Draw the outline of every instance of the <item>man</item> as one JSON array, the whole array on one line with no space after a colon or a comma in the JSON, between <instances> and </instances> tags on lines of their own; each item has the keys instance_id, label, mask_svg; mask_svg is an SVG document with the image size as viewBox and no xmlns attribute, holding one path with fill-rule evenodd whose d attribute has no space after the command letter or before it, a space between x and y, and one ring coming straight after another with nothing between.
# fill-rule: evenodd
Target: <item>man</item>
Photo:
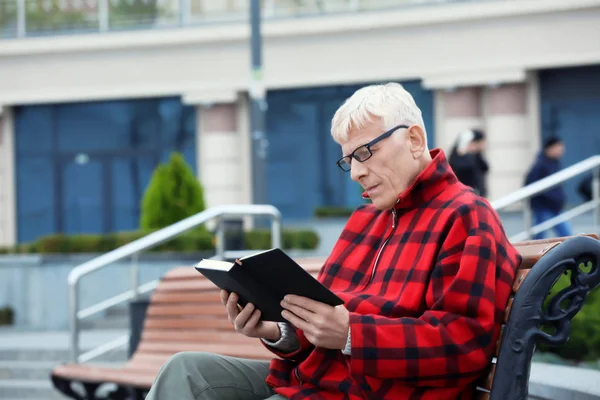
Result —
<instances>
[{"instance_id":1,"label":"man","mask_svg":"<svg viewBox=\"0 0 600 400\"><path fill-rule=\"evenodd\" d=\"M558 137L550 137L544 143L542 150L526 176L525 184L528 185L558 172L561 170L560 160L564 153L565 148L563 143ZM559 215L565 205L566 197L564 190L561 185L557 185L531 198L530 203L536 225L540 224ZM570 225L565 221L554 226L554 231L561 237L573 235ZM545 236L545 231L534 235L534 239L543 239Z\"/></svg>"},{"instance_id":2,"label":"man","mask_svg":"<svg viewBox=\"0 0 600 400\"><path fill-rule=\"evenodd\" d=\"M460 182L473 188L479 196L486 197L487 195L486 176L489 170L488 164L483 155L486 145L485 136L481 130L468 130L460 133L452 150L449 159L450 166Z\"/></svg>"},{"instance_id":3,"label":"man","mask_svg":"<svg viewBox=\"0 0 600 400\"><path fill-rule=\"evenodd\" d=\"M317 278L346 302L343 306L333 307L304 298L287 295L283 303L285 324L260 321L260 311L249 305L240 310L236 294L222 293L222 300L237 331L247 336L261 338L263 344L281 358L268 363L224 357L206 353L180 353L167 362L157 377L147 399L459 399L470 399L475 381L489 366L520 257L507 240L497 216L487 202L457 180L440 149L428 152L425 128L419 109L410 95L398 84L367 86L359 90L342 105L332 119L332 137L341 145L343 157L336 163L364 188L372 204L359 207L351 217Z\"/></svg>"}]
</instances>

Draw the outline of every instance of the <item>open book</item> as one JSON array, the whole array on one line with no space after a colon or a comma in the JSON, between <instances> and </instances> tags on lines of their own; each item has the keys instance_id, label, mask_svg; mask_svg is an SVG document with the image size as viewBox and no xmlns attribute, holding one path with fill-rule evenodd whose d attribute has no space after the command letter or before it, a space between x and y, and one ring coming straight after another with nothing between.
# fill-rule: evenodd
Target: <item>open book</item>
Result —
<instances>
[{"instance_id":1,"label":"open book","mask_svg":"<svg viewBox=\"0 0 600 400\"><path fill-rule=\"evenodd\" d=\"M238 304L244 306L248 303L254 304L261 312L262 320L268 321L285 322L281 314L283 310L280 303L285 295L292 294L307 297L333 306L342 305L343 301L317 280L280 249L276 248L238 259L234 262L204 259L196 265L195 269L220 288L238 294L240 298Z\"/></svg>"}]
</instances>

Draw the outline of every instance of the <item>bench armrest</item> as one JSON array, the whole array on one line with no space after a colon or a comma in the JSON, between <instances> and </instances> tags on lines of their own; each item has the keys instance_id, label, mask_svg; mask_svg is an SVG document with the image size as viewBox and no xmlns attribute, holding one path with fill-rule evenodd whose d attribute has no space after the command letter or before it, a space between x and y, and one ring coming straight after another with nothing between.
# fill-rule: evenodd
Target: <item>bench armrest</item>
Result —
<instances>
[{"instance_id":1,"label":"bench armrest","mask_svg":"<svg viewBox=\"0 0 600 400\"><path fill-rule=\"evenodd\" d=\"M600 285L600 241L590 237L571 237L549 251L534 265L516 293L508 319L503 331L501 345L497 360L495 376L491 392L491 400L503 400L507 399L526 400L528 395L528 386L531 359L536 345L540 343L557 346L567 343L570 333L570 321L581 309L588 293ZM567 271L571 271L571 285L558 292L548 304L547 310L543 310L544 303L551 289L558 279ZM552 326L556 329L552 335L541 330L541 325ZM592 269L587 274L578 267L582 264L591 263ZM560 305L567 303L565 309Z\"/></svg>"}]
</instances>

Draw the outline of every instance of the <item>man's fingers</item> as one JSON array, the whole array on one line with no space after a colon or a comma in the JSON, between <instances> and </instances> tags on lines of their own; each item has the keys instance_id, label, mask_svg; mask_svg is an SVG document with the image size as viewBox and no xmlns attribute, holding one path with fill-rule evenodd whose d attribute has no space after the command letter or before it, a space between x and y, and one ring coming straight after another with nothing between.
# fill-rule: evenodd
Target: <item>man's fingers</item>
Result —
<instances>
[{"instance_id":1,"label":"man's fingers","mask_svg":"<svg viewBox=\"0 0 600 400\"><path fill-rule=\"evenodd\" d=\"M315 313L326 311L330 307L326 304L304 297L300 296L292 295L286 295L283 300L282 305L284 308L288 308L289 305L294 305Z\"/></svg>"},{"instance_id":2,"label":"man's fingers","mask_svg":"<svg viewBox=\"0 0 600 400\"><path fill-rule=\"evenodd\" d=\"M240 312L238 306L237 302L239 298L238 297L235 293L231 293L228 298L226 304L226 308L231 322L233 322L236 318Z\"/></svg>"},{"instance_id":3,"label":"man's fingers","mask_svg":"<svg viewBox=\"0 0 600 400\"><path fill-rule=\"evenodd\" d=\"M281 304L284 309L289 311L300 318L306 321L311 322L313 318L315 315L314 313L306 309L296 305L290 303L283 300Z\"/></svg>"},{"instance_id":4,"label":"man's fingers","mask_svg":"<svg viewBox=\"0 0 600 400\"><path fill-rule=\"evenodd\" d=\"M242 331L245 327L255 308L253 304L249 303L243 308L243 309L236 317L234 322L234 326L237 331Z\"/></svg>"},{"instance_id":5,"label":"man's fingers","mask_svg":"<svg viewBox=\"0 0 600 400\"><path fill-rule=\"evenodd\" d=\"M244 327L244 329L253 329L256 327L260 320L261 314L260 310L256 309L254 309L254 310L251 315L251 316L246 323Z\"/></svg>"},{"instance_id":6,"label":"man's fingers","mask_svg":"<svg viewBox=\"0 0 600 400\"><path fill-rule=\"evenodd\" d=\"M221 290L220 293L220 298L223 305L226 306L229 295L229 292L225 290Z\"/></svg>"},{"instance_id":7,"label":"man's fingers","mask_svg":"<svg viewBox=\"0 0 600 400\"><path fill-rule=\"evenodd\" d=\"M311 325L307 322L301 318L300 318L291 312L286 310L284 310L281 315L295 327L306 332L307 330L311 329Z\"/></svg>"}]
</instances>

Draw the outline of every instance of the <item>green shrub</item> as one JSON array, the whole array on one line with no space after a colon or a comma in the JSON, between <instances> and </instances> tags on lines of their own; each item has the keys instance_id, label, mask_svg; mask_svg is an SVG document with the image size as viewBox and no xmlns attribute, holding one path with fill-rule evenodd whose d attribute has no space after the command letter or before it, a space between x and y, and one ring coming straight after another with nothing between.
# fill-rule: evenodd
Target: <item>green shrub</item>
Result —
<instances>
[{"instance_id":1,"label":"green shrub","mask_svg":"<svg viewBox=\"0 0 600 400\"><path fill-rule=\"evenodd\" d=\"M203 189L191 169L186 163L182 155L178 153L173 153L168 163L159 165L155 170L143 197L141 206L140 227L144 232L165 227L205 210Z\"/></svg>"},{"instance_id":2,"label":"green shrub","mask_svg":"<svg viewBox=\"0 0 600 400\"><path fill-rule=\"evenodd\" d=\"M354 209L346 207L323 206L321 207L317 207L314 211L314 216L318 218L336 218L349 217L353 213Z\"/></svg>"},{"instance_id":3,"label":"green shrub","mask_svg":"<svg viewBox=\"0 0 600 400\"><path fill-rule=\"evenodd\" d=\"M12 325L14 322L14 313L13 309L9 306L5 306L7 307L0 308L0 325Z\"/></svg>"},{"instance_id":4,"label":"green shrub","mask_svg":"<svg viewBox=\"0 0 600 400\"><path fill-rule=\"evenodd\" d=\"M14 252L22 254L38 253L51 254L84 253L104 253L132 242L152 232L150 231L135 231L131 232L123 232L104 235L99 234L73 235L54 234L45 236L32 243L19 245ZM204 229L196 229L180 235L149 250L151 252L183 252L212 251L215 247L215 235ZM282 230L282 248L287 249L314 249L318 247L319 238L315 231L308 230ZM261 229L244 232L244 240L245 248L249 250L263 250L271 247L270 231L266 229Z\"/></svg>"},{"instance_id":5,"label":"green shrub","mask_svg":"<svg viewBox=\"0 0 600 400\"><path fill-rule=\"evenodd\" d=\"M569 340L565 345L558 347L540 346L538 350L542 351L555 353L565 359L575 361L595 360L600 359L600 290L597 289L589 294L585 301L583 308L571 321L571 332ZM571 273L570 271L559 279L550 292L550 296L546 301L546 307L549 299L562 289L570 286ZM580 268L589 270L591 266L586 267L582 265ZM544 328L548 333L552 333L552 329Z\"/></svg>"},{"instance_id":6,"label":"green shrub","mask_svg":"<svg viewBox=\"0 0 600 400\"><path fill-rule=\"evenodd\" d=\"M317 249L320 240L316 232L309 230L282 230L282 249ZM267 249L271 248L271 234L269 229L257 229L257 230L246 232L244 244L247 249Z\"/></svg>"}]
</instances>

